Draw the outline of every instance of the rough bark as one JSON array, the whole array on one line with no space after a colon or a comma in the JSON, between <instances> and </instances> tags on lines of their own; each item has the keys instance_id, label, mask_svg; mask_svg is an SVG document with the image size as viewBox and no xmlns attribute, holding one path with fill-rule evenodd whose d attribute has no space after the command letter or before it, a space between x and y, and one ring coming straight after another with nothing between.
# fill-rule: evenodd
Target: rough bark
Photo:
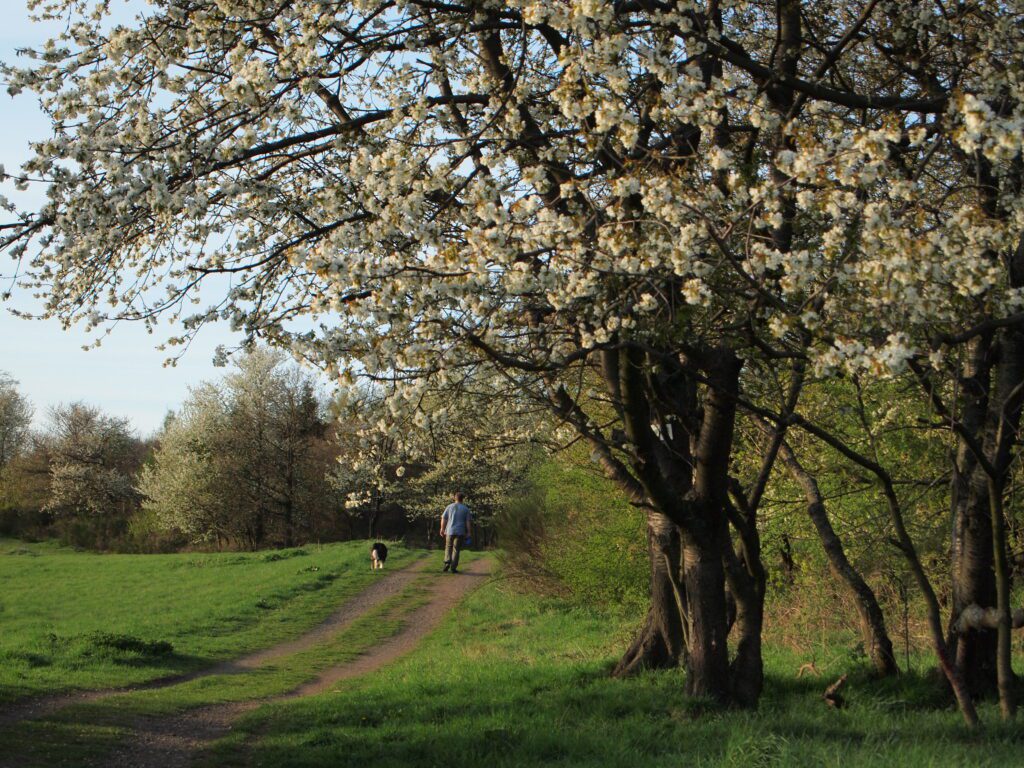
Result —
<instances>
[{"instance_id":1,"label":"rough bark","mask_svg":"<svg viewBox=\"0 0 1024 768\"><path fill-rule=\"evenodd\" d=\"M756 512L763 489L782 442L780 433L777 440L774 435L765 456L761 472L754 488L753 497L746 495L737 485L733 488L737 504L728 504L726 508L729 521L738 536L737 550L733 550L731 541L724 548L724 562L729 593L733 598L735 615L730 617L729 632L735 631L735 654L730 666L732 700L741 707L756 707L764 682L762 647L762 636L767 577L762 558L760 537L757 527Z\"/></svg>"},{"instance_id":2,"label":"rough bark","mask_svg":"<svg viewBox=\"0 0 1024 768\"><path fill-rule=\"evenodd\" d=\"M1012 326L997 334L990 331L970 339L959 385L960 418L955 430L958 438L952 489L953 515L952 564L953 617L959 617L968 605L994 606L1009 590L1007 567L999 562L1006 549L993 539L993 524L998 516L1001 525L1002 494L1020 419L1019 388L1024 378L1024 336ZM980 696L1006 686L998 685L1000 642L1005 648L1010 627L1006 627L1000 640L1000 630L972 629L963 634L950 630L950 640L956 650L956 658L973 695ZM996 183L987 160L979 154L977 170L982 204L989 215L999 218L1006 215L999 202ZM1024 287L1024 238L1005 260L1010 286ZM942 415L952 417L933 392L932 399ZM990 493L996 489L1001 498L993 498Z\"/></svg>"},{"instance_id":3,"label":"rough bark","mask_svg":"<svg viewBox=\"0 0 1024 768\"><path fill-rule=\"evenodd\" d=\"M882 676L891 676L898 673L892 642L887 632L884 616L873 591L849 560L841 541L831 524L820 490L815 479L800 463L789 445L784 443L780 450L781 459L792 477L803 489L807 502L807 512L815 528L829 561L831 571L846 587L854 599L854 604L858 613L863 641L876 672Z\"/></svg>"},{"instance_id":4,"label":"rough bark","mask_svg":"<svg viewBox=\"0 0 1024 768\"><path fill-rule=\"evenodd\" d=\"M689 610L687 668L687 689L690 694L729 703L755 704L760 691L757 681L743 702L734 699L727 644L728 622L726 607L725 561L731 553L726 509L728 504L728 466L733 442L739 373L743 363L727 350L713 350L705 364L709 385L705 399L702 423L694 452L695 465L690 519L684 529L684 578ZM757 626L757 648L746 645L742 672L750 670L750 653L755 653L760 664L760 630ZM753 613L748 612L744 618L745 627L752 629ZM733 593L737 600L737 621L742 610L740 594Z\"/></svg>"},{"instance_id":5,"label":"rough bark","mask_svg":"<svg viewBox=\"0 0 1024 768\"><path fill-rule=\"evenodd\" d=\"M636 669L667 664L672 657L686 665L686 693L722 703L755 704L761 689L760 628L762 606L751 601L752 593L736 595L738 617L748 638L743 644L742 660L735 670L745 677L742 685L734 686L729 664L726 559L731 550L726 509L728 502L728 466L733 440L739 373L743 363L727 349L710 349L678 366L663 356L656 364L648 352L627 348L602 354L602 370L608 391L622 421L625 442L631 446L629 477L622 478L622 468L597 446L607 472L632 489L653 512L649 526L653 601L644 627L615 671L624 675ZM703 407L698 410L692 380L685 371L689 365L701 369L705 383ZM674 567L677 542L682 548L682 578L674 584ZM679 533L677 539L653 535L669 524ZM670 624L673 617L679 618L679 636ZM629 478L641 486L642 492L637 494Z\"/></svg>"},{"instance_id":6,"label":"rough bark","mask_svg":"<svg viewBox=\"0 0 1024 768\"><path fill-rule=\"evenodd\" d=\"M966 446L960 445L957 462L961 467L968 466L966 473L958 471L955 479L952 562L952 616L958 616L966 606L973 604L992 606L996 600L991 519L986 478L974 460L963 455ZM997 632L989 629L976 629L963 634L953 634L952 640L957 666L962 670L966 684L974 697L982 697L996 691L996 654Z\"/></svg>"},{"instance_id":7,"label":"rough bark","mask_svg":"<svg viewBox=\"0 0 1024 768\"><path fill-rule=\"evenodd\" d=\"M995 669L996 633L987 629L969 628L962 633L955 628L955 623L966 607L973 604L994 605L995 590L990 511L988 501L988 479L981 464L991 388L992 358L992 333L985 333L972 338L968 344L955 395L960 417L945 404L930 376L921 368L914 369L938 415L949 423L956 435L957 445L952 464L953 474L950 493L952 516L950 558L950 579L952 603L948 631L943 642L934 643L942 667L959 702L965 698L976 723L973 700L995 689Z\"/></svg>"},{"instance_id":8,"label":"rough bark","mask_svg":"<svg viewBox=\"0 0 1024 768\"><path fill-rule=\"evenodd\" d=\"M647 536L650 565L650 606L643 626L613 671L614 676L628 676L641 670L677 667L684 652L684 624L680 610L683 597L679 582L679 566L681 559L680 537L676 525L663 515L651 510L648 514Z\"/></svg>"},{"instance_id":9,"label":"rough bark","mask_svg":"<svg viewBox=\"0 0 1024 768\"><path fill-rule=\"evenodd\" d=\"M716 553L711 542L696 543L688 539L684 549L684 582L688 603L687 630L688 646L686 656L686 692L692 696L712 699L721 703L730 703L732 699L727 641L727 626L725 602L725 576L721 552Z\"/></svg>"},{"instance_id":10,"label":"rough bark","mask_svg":"<svg viewBox=\"0 0 1024 768\"><path fill-rule=\"evenodd\" d=\"M1004 607L1008 610L1009 578L1002 506L1005 480L1011 463L1020 419L1020 389L1024 380L1024 336L1016 330L1006 330L994 338L987 336L972 341L963 374L963 414L959 426L952 492L953 508L952 584L954 621L969 605ZM972 695L980 698L998 691L1005 713L1012 712L1013 675L1008 662L1010 626L993 628L973 627L964 632L950 630L950 640L956 650L956 660Z\"/></svg>"},{"instance_id":11,"label":"rough bark","mask_svg":"<svg viewBox=\"0 0 1024 768\"><path fill-rule=\"evenodd\" d=\"M736 612L734 628L736 635L735 654L730 666L731 695L734 702L741 707L755 707L763 688L764 678L762 649L762 635L764 616L764 601L766 589L766 575L758 560L749 565L745 557L733 556L730 549L726 551L726 572L731 591L735 598Z\"/></svg>"},{"instance_id":12,"label":"rough bark","mask_svg":"<svg viewBox=\"0 0 1024 768\"><path fill-rule=\"evenodd\" d=\"M1016 704L1014 695L1015 679L1012 667L1012 616L1010 608L1010 583L1006 549L1006 540L1002 501L1003 490L997 480L990 478L989 496L990 500L993 534L994 559L997 597L997 682L1001 712L1004 719L1008 720L1014 717L1016 710Z\"/></svg>"},{"instance_id":13,"label":"rough bark","mask_svg":"<svg viewBox=\"0 0 1024 768\"><path fill-rule=\"evenodd\" d=\"M997 426L991 449L992 460L988 470L988 493L990 505L993 551L993 564L998 612L996 670L1001 713L1005 720L1013 719L1016 712L1015 692L1016 680L1012 666L1012 616L1010 608L1011 583L1003 504L1005 485L1012 457L1012 449L1018 438L1021 393L1024 388L1024 334L1009 329L1000 340L1001 363L999 367L995 413Z\"/></svg>"}]
</instances>

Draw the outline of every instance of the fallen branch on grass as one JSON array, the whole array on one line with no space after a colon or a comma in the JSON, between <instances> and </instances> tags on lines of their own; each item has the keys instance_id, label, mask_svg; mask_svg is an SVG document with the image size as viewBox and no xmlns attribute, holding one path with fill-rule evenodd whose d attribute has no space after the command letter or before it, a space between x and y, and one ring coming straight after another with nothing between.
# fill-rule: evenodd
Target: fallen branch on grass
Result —
<instances>
[{"instance_id":1,"label":"fallen branch on grass","mask_svg":"<svg viewBox=\"0 0 1024 768\"><path fill-rule=\"evenodd\" d=\"M839 679L827 688L823 694L823 698L828 706L836 709L840 709L844 707L846 703L840 692L847 682L847 675L843 674Z\"/></svg>"},{"instance_id":2,"label":"fallen branch on grass","mask_svg":"<svg viewBox=\"0 0 1024 768\"><path fill-rule=\"evenodd\" d=\"M804 676L804 674L812 674L815 676L820 676L820 673L813 661L801 665L796 676L798 679Z\"/></svg>"}]
</instances>

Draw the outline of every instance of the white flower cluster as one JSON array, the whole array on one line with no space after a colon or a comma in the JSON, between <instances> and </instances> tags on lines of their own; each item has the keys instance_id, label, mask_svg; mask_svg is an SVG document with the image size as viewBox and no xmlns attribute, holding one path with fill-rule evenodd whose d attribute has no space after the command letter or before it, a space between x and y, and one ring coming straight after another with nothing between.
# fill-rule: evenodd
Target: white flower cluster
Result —
<instances>
[{"instance_id":1,"label":"white flower cluster","mask_svg":"<svg viewBox=\"0 0 1024 768\"><path fill-rule=\"evenodd\" d=\"M753 356L766 344L813 346L818 372L899 372L935 330L1020 308L1021 292L1008 284L1002 257L1019 243L1024 221L1019 175L1024 97L1019 70L1022 43L1011 33L1024 14L1017 0L999 6L998 23L972 28L974 47L928 58L936 73L926 90L904 71L891 83L889 64L866 51L842 60L852 90L807 84L821 56L805 50L800 79L766 79L763 69L774 59L773 17L758 3L735 3L718 31L708 32L687 2L653 10L589 0L432 7L415 2L273 3L268 0L178 0L160 4L130 27L106 28L101 19L79 19L26 70L5 69L11 91L34 90L55 123L20 176L48 181L48 203L0 237L15 256L36 241L28 281L46 292L49 314L99 327L110 318L173 316L191 332L218 318L354 377L386 381L416 427L432 428L417 381L432 391L510 376L539 402L551 397L549 376L601 347L631 343L674 350L703 343L728 343ZM230 274L232 287L215 306L192 309L202 279ZM885 34L941 32L942 18L909 14ZM828 12L808 7L808 24L827 26ZM978 156L986 160L984 190L976 182ZM75 11L72 0L54 0L54 11ZM863 34L880 32L873 18Z\"/></svg>"}]
</instances>

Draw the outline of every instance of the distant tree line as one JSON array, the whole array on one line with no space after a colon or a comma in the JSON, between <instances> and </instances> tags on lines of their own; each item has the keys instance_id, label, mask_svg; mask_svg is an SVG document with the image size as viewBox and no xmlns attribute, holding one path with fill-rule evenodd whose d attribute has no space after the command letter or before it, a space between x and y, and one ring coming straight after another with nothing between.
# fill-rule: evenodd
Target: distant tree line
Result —
<instances>
[{"instance_id":1,"label":"distant tree line","mask_svg":"<svg viewBox=\"0 0 1024 768\"><path fill-rule=\"evenodd\" d=\"M426 539L435 529L433 522L456 489L464 490L484 524L477 529L486 534L486 522L518 481L523 447L485 456L452 431L401 443L375 438L368 427L384 416L382 399L370 390L349 404L329 400L313 374L288 361L281 353L258 349L239 358L233 370L218 381L200 383L153 437L141 439L127 419L115 417L83 402L51 407L41 428L32 430L33 407L11 378L0 377L0 535L55 536L80 547L140 551L164 551L188 547L238 548L291 547L308 541L377 537Z\"/></svg>"},{"instance_id":2,"label":"distant tree line","mask_svg":"<svg viewBox=\"0 0 1024 768\"><path fill-rule=\"evenodd\" d=\"M223 546L233 544L255 549L270 544L290 547L312 535L343 534L331 520L338 507L338 495L329 480L337 454L325 416L323 400L312 377L296 367L284 365L281 356L260 350L240 360L236 370L217 383L205 383L195 389L178 412L168 418L151 461L142 470L139 483L143 511L158 529L178 531L191 542Z\"/></svg>"}]
</instances>

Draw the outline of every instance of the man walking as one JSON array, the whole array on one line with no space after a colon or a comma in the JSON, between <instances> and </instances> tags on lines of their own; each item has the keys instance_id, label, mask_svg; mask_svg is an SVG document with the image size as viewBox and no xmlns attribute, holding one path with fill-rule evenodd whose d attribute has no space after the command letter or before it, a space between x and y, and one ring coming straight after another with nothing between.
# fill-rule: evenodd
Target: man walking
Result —
<instances>
[{"instance_id":1,"label":"man walking","mask_svg":"<svg viewBox=\"0 0 1024 768\"><path fill-rule=\"evenodd\" d=\"M441 521L440 534L445 537L445 550L443 571L457 573L460 551L467 537L471 535L471 510L463 503L463 496L462 492L455 492L454 497L454 502L447 507L442 514Z\"/></svg>"}]
</instances>

